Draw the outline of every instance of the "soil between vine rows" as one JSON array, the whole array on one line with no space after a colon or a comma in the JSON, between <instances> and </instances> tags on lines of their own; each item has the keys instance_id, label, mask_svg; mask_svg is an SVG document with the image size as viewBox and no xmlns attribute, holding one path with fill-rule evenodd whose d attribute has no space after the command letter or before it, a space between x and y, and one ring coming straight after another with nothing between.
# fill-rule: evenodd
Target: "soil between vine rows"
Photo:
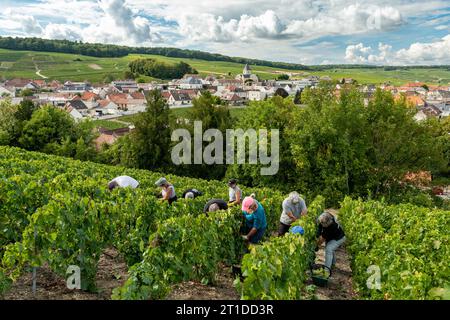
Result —
<instances>
[{"instance_id":1,"label":"soil between vine rows","mask_svg":"<svg viewBox=\"0 0 450 320\"><path fill-rule=\"evenodd\" d=\"M122 285L128 277L126 263L114 248L107 248L101 256L97 276L98 293L91 293L67 289L65 279L55 274L46 265L37 270L37 289L36 294L32 294L32 277L31 272L26 272L14 283L12 287L1 299L10 300L109 300L113 289ZM171 300L240 300L240 295L236 290L233 284L234 279L230 266L220 265L215 285L204 285L197 281L189 281L173 285L172 290L166 299ZM305 292L304 299L332 300L344 300L357 299L357 294L353 291L350 263L350 259L344 245L336 251L336 265L327 287L314 287L313 292ZM317 253L316 263L324 263L324 247L321 247ZM312 280L307 280L306 285L312 285ZM329 210L336 214L336 210Z\"/></svg>"}]
</instances>

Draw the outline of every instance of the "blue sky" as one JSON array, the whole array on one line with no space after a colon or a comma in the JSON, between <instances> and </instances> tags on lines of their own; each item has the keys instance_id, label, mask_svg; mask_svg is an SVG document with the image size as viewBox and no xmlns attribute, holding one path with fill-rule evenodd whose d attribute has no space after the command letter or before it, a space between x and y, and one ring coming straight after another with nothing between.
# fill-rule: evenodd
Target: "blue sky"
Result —
<instances>
[{"instance_id":1,"label":"blue sky","mask_svg":"<svg viewBox=\"0 0 450 320\"><path fill-rule=\"evenodd\" d=\"M0 35L19 36L32 36L53 39L64 39L137 46L169 46L202 50L229 55L308 64L344 63L422 65L450 64L450 0L419 1L415 0L246 0L213 1L209 0L54 0L0 0Z\"/></svg>"}]
</instances>

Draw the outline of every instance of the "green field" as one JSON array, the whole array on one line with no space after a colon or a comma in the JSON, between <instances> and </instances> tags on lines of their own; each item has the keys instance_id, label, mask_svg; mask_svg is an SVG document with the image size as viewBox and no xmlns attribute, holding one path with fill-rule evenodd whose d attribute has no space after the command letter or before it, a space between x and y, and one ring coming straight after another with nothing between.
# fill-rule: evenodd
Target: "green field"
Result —
<instances>
[{"instance_id":1,"label":"green field","mask_svg":"<svg viewBox=\"0 0 450 320\"><path fill-rule=\"evenodd\" d=\"M181 61L188 63L197 70L203 76L210 74L218 76L233 77L242 72L243 65L238 63L215 61L207 61L195 59L174 58L152 55L131 55L121 58L100 58L71 54L38 52L30 51L19 51L0 49L0 78L14 78L18 77L40 79L41 77L35 74L37 70L41 70L41 74L49 79L81 81L87 80L94 83L102 82L106 75L110 74L117 78L122 78L124 71L128 69L128 62L138 58L152 58L170 63ZM356 79L360 83L370 83L377 84L389 81L397 86L406 82L415 81L421 81L430 84L450 84L450 72L444 68L438 69L415 69L386 71L379 69L361 69L332 69L324 71L310 72L297 72L299 78L310 75L329 76L334 79L349 77ZM274 79L281 72L290 72L285 70L261 66L252 66L253 71L262 79Z\"/></svg>"}]
</instances>

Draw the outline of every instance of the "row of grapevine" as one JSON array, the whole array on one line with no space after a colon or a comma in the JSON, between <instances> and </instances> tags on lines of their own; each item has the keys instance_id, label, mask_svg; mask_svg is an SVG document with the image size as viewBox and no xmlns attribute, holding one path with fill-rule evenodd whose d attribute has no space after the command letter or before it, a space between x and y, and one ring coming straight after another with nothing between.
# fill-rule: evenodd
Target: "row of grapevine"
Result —
<instances>
[{"instance_id":1,"label":"row of grapevine","mask_svg":"<svg viewBox=\"0 0 450 320\"><path fill-rule=\"evenodd\" d=\"M244 256L242 263L242 268L244 279L240 286L242 299L264 299L277 300L300 299L303 286L306 279L306 271L313 260L315 255L314 253L316 234L316 222L318 215L323 212L325 200L322 196L318 196L309 206L307 215L301 218L292 225L302 226L305 231L304 236L288 233L282 237L275 237L259 246L252 246L250 252Z\"/></svg>"},{"instance_id":2,"label":"row of grapevine","mask_svg":"<svg viewBox=\"0 0 450 320\"><path fill-rule=\"evenodd\" d=\"M204 203L211 198L227 198L228 191L225 182L166 176L175 186L178 192L194 186L205 194L193 200L181 199L169 206L158 199L159 189L153 184L162 174L148 171L109 166L80 161L7 147L0 147L0 208L2 214L0 228L7 231L0 238L2 246L1 252L0 287L6 275L14 280L30 266L36 267L46 264L56 273L64 275L69 264L81 266L83 289L94 290L95 280L99 258L106 247L113 246L122 254L130 268L131 280L134 274L146 275L116 291L116 298L162 298L172 283L193 278L209 282L213 281L218 262L233 263L241 256L242 242L238 234L241 218L239 209L235 208L206 217L202 213ZM270 231L274 231L277 225L283 194L269 189L243 189L244 194L255 193L265 207ZM129 175L140 181L140 189L117 189L112 192L107 191L107 182L116 175ZM173 256L179 255L179 245L176 241L164 242L157 248L152 247L155 237L159 239L169 238L172 230L178 230L183 236L184 253L177 260ZM149 264L153 265L153 254L158 249L158 259L167 258L159 262L170 273L149 273ZM148 292L140 281L162 283ZM186 269L190 262L197 266L193 272ZM199 248L191 261L191 251L200 244ZM168 263L174 268L166 268ZM215 259L210 259L213 252Z\"/></svg>"},{"instance_id":3,"label":"row of grapevine","mask_svg":"<svg viewBox=\"0 0 450 320\"><path fill-rule=\"evenodd\" d=\"M347 247L352 256L353 280L361 296L371 299L426 299L441 298L450 294L450 236L449 232L450 220L450 212L441 210L418 207L410 204L391 206L375 201L364 202L347 198L343 201L340 213L340 219L345 229L348 240Z\"/></svg>"},{"instance_id":4,"label":"row of grapevine","mask_svg":"<svg viewBox=\"0 0 450 320\"><path fill-rule=\"evenodd\" d=\"M164 298L169 292L170 285L179 282L189 280L198 280L204 283L214 283L219 262L233 261L237 255L241 251L242 241L236 236L240 229L240 210L230 209L225 212L217 212L204 216L191 217L185 216L169 219L161 223L157 231L152 237L152 244L144 254L144 259L129 270L130 277L123 287L116 289L113 295L114 299L157 299Z\"/></svg>"}]
</instances>

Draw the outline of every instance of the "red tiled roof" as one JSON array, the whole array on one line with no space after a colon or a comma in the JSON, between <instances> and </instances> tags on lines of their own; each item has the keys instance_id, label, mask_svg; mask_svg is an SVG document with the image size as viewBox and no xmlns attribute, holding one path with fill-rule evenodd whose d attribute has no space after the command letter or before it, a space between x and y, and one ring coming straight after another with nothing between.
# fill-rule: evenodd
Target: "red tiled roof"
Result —
<instances>
[{"instance_id":1,"label":"red tiled roof","mask_svg":"<svg viewBox=\"0 0 450 320\"><path fill-rule=\"evenodd\" d=\"M98 97L98 95L92 92L87 91L83 92L83 93L81 97L81 100L87 101L90 100L96 100Z\"/></svg>"},{"instance_id":2,"label":"red tiled roof","mask_svg":"<svg viewBox=\"0 0 450 320\"><path fill-rule=\"evenodd\" d=\"M145 99L145 98L144 94L138 91L130 93L130 96L134 99L141 99L141 100Z\"/></svg>"},{"instance_id":3,"label":"red tiled roof","mask_svg":"<svg viewBox=\"0 0 450 320\"><path fill-rule=\"evenodd\" d=\"M172 94L168 91L165 91L161 92L162 97L165 99L169 99L171 95Z\"/></svg>"}]
</instances>

